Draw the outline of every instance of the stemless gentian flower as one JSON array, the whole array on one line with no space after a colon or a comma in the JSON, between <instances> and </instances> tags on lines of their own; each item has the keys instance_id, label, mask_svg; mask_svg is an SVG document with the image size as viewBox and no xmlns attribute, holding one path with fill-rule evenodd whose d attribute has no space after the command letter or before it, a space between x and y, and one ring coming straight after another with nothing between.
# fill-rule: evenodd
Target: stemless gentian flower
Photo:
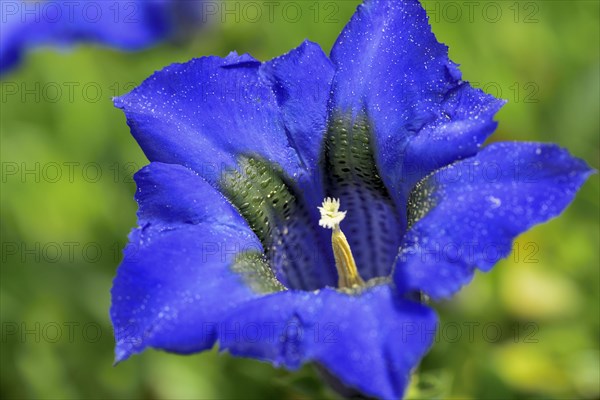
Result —
<instances>
[{"instance_id":1,"label":"stemless gentian flower","mask_svg":"<svg viewBox=\"0 0 600 400\"><path fill-rule=\"evenodd\" d=\"M67 46L82 42L92 42L127 51L142 49L170 36L175 35L200 21L202 1L152 0L111 1L90 1L45 0L32 2L25 1L1 2L0 39L0 74L4 73L18 64L26 50L41 46Z\"/></svg>"},{"instance_id":2,"label":"stemless gentian flower","mask_svg":"<svg viewBox=\"0 0 600 400\"><path fill-rule=\"evenodd\" d=\"M306 362L314 362L348 386L370 396L401 398L413 370L432 344L437 319L433 310L421 301L421 292L433 299L448 298L472 278L477 268L486 271L510 252L512 239L524 231L561 213L591 172L587 165L553 144L501 142L480 148L496 126L493 118L504 102L470 86L432 33L424 10L417 1L371 0L359 7L327 58L319 46L308 41L279 58L262 63L247 55L207 57L165 67L130 93L114 100L125 113L132 133L152 163L136 174L139 227L133 231L114 284L111 314L116 336L116 361L120 361L149 347L184 354L206 350L217 344L234 355L252 357L294 370Z\"/></svg>"}]
</instances>

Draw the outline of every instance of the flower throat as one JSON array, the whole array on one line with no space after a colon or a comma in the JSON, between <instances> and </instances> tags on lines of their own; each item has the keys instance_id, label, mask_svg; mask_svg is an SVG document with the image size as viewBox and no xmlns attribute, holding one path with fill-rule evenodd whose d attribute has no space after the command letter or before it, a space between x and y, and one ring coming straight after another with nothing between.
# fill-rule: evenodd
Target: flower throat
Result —
<instances>
[{"instance_id":1,"label":"flower throat","mask_svg":"<svg viewBox=\"0 0 600 400\"><path fill-rule=\"evenodd\" d=\"M255 155L240 156L237 169L229 171L219 180L222 191L237 208L261 241L265 253L257 249L243 253L254 253L252 257L244 257L232 268L241 273L251 286L273 289L280 286L255 282L265 279L265 272L270 269L272 273L267 279L279 281L284 288L310 291L326 287L351 288L364 285L365 281L389 276L402 236L403 216L400 216L378 172L374 156L372 130L366 118L332 118L323 139L318 164L311 167L322 177L323 190L329 197L322 204L320 219L296 184L281 168ZM318 228L319 224L332 230L330 247L325 233ZM342 219L349 238L339 229ZM349 212L339 211L340 200ZM253 272L254 263L258 272Z\"/></svg>"}]
</instances>

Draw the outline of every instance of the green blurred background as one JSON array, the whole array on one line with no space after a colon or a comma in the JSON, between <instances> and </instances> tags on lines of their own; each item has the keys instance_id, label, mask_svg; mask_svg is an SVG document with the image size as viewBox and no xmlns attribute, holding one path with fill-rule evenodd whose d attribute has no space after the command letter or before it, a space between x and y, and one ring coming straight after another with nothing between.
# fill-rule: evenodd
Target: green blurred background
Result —
<instances>
[{"instance_id":1,"label":"green blurred background","mask_svg":"<svg viewBox=\"0 0 600 400\"><path fill-rule=\"evenodd\" d=\"M41 50L29 54L21 67L3 78L1 106L2 214L1 320L2 324L0 397L5 398L327 398L336 396L321 383L311 366L293 374L253 360L236 359L216 351L183 357L150 350L113 368L113 337L108 314L111 284L128 232L135 224L133 172L148 162L130 135L122 112L112 107L111 96L126 92L162 66L209 54L224 56L233 49L266 60L288 51L306 38L319 43L327 53L359 1L294 1L303 15L283 14L284 0L270 18L263 1L255 2L263 12L258 18L242 1L228 1L229 14L218 4L216 17L187 43L165 43L141 53L123 53L91 45L78 46L71 51ZM473 283L454 299L437 305L443 328L435 345L416 373L408 398L514 399L527 398L600 398L599 335L599 180L596 174L584 187L573 204L561 217L518 237L514 253L488 274L478 274ZM599 164L600 56L600 7L597 1L567 1L425 2L437 38L449 45L451 58L461 64L464 77L487 91L510 101L497 117L501 124L493 140L528 140L557 142L598 169Z\"/></svg>"}]
</instances>

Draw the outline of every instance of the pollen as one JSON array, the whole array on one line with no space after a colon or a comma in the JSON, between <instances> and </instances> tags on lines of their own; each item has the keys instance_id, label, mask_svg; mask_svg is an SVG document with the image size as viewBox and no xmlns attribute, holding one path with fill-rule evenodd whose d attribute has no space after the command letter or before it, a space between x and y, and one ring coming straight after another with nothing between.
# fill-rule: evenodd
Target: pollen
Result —
<instances>
[{"instance_id":1,"label":"pollen","mask_svg":"<svg viewBox=\"0 0 600 400\"><path fill-rule=\"evenodd\" d=\"M346 215L346 211L339 211L340 203L340 199L333 199L328 197L322 202L322 207L318 207L321 214L319 225L328 229L332 229L332 246L336 267L338 274L338 288L351 288L364 285L364 281L359 275L353 255L348 242L344 234L340 228L340 224Z\"/></svg>"}]
</instances>

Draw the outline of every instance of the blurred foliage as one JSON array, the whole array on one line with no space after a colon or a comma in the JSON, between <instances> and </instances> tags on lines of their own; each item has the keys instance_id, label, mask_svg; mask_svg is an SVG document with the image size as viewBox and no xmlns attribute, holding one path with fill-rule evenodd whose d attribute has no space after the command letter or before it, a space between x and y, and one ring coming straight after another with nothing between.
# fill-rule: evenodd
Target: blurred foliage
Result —
<instances>
[{"instance_id":1,"label":"blurred foliage","mask_svg":"<svg viewBox=\"0 0 600 400\"><path fill-rule=\"evenodd\" d=\"M229 14L217 3L217 16L187 43L166 43L144 52L127 54L85 44L70 51L41 50L31 53L20 68L3 78L0 122L2 171L1 209L2 259L0 289L2 336L0 397L5 398L335 398L310 365L293 374L253 360L235 359L215 351L183 358L150 350L113 368L113 338L108 314L111 284L128 231L135 225L132 173L147 162L129 133L123 114L112 106L111 97L125 92L165 65L208 54L225 55L230 51L247 52L264 61L284 53L308 37L328 51L359 1L296 2L304 14L295 22L276 11L270 19L265 8L259 19L243 12L244 2L228 1ZM443 324L437 342L414 376L409 398L512 399L600 398L599 328L599 180L597 174L587 183L572 206L562 216L519 237L513 255L499 264L490 274L478 274L471 285L453 300L435 305ZM510 100L498 116L500 127L493 140L529 140L557 142L597 168L599 164L600 31L598 1L482 1L470 14L463 2L425 1L437 37L450 46L451 58L461 64L464 76L489 92ZM76 85L70 97L68 85ZM23 89L42 94L39 98Z\"/></svg>"}]
</instances>

